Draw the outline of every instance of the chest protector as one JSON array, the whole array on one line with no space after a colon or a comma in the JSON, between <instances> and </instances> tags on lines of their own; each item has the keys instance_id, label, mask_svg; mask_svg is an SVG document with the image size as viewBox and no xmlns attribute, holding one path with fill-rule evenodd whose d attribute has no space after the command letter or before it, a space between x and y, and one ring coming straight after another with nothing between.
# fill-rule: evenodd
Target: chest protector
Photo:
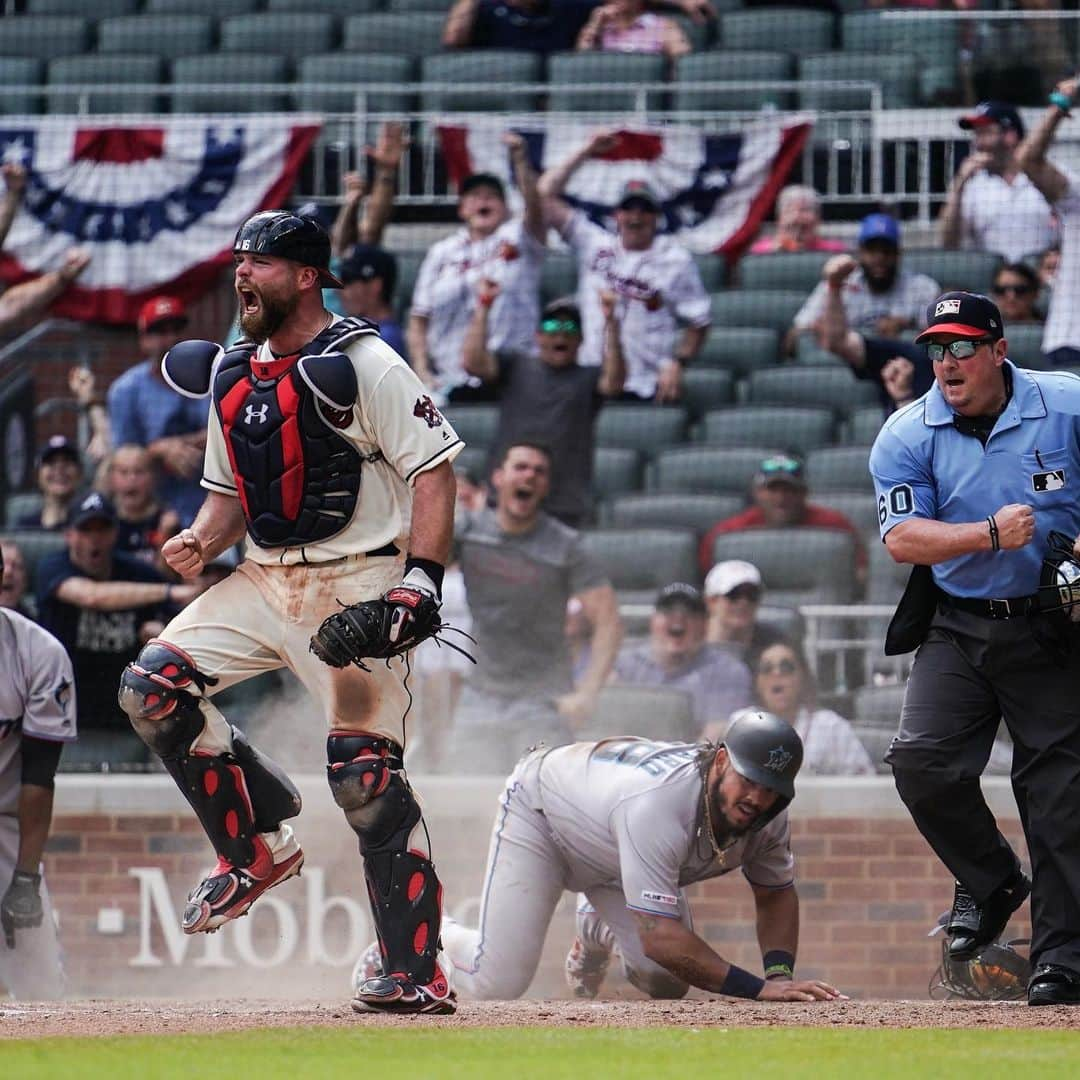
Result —
<instances>
[{"instance_id":1,"label":"chest protector","mask_svg":"<svg viewBox=\"0 0 1080 1080\"><path fill-rule=\"evenodd\" d=\"M260 547L298 547L322 542L341 532L350 522L357 504L363 461L379 459L378 453L366 457L338 432L351 424L358 388L351 360L339 351L358 336L377 333L376 325L354 317L336 323L322 332L298 353L261 363L256 345L241 341L223 354L213 380L212 394L249 534Z\"/></svg>"}]
</instances>

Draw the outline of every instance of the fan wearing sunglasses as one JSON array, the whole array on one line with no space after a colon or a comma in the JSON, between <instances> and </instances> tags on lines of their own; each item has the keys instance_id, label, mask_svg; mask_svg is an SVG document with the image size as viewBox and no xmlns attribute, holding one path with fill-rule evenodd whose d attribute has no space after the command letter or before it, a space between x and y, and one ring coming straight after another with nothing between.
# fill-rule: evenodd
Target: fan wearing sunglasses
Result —
<instances>
[{"instance_id":1,"label":"fan wearing sunglasses","mask_svg":"<svg viewBox=\"0 0 1080 1080\"><path fill-rule=\"evenodd\" d=\"M1002 266L995 276L992 289L993 298L1005 322L1009 324L1038 322L1042 320L1036 310L1040 286L1038 276L1034 270L1022 263L1010 263Z\"/></svg>"}]
</instances>

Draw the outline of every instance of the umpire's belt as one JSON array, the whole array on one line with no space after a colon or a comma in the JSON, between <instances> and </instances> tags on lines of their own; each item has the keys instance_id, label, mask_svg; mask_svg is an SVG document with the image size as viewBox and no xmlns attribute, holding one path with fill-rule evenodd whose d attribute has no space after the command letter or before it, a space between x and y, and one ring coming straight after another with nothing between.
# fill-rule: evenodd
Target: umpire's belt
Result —
<instances>
[{"instance_id":1,"label":"umpire's belt","mask_svg":"<svg viewBox=\"0 0 1080 1080\"><path fill-rule=\"evenodd\" d=\"M942 592L939 602L939 607L944 610L957 610L973 614L984 618L996 620L1014 618L1028 615L1040 611L1039 599L1037 595L1003 599L991 599L956 597Z\"/></svg>"}]
</instances>

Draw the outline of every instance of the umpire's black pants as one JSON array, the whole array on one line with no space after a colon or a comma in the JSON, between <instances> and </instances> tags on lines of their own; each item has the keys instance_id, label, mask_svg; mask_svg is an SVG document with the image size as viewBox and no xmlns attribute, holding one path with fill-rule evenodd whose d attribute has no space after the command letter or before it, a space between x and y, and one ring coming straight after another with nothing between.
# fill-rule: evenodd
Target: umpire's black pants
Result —
<instances>
[{"instance_id":1,"label":"umpire's black pants","mask_svg":"<svg viewBox=\"0 0 1080 1080\"><path fill-rule=\"evenodd\" d=\"M1008 880L1018 865L1016 855L1000 833L978 785L1002 717L1014 741L1012 783L1031 857L1033 885L1031 900L1033 932L1031 953L1032 963L1058 963L1080 972L1080 709L1079 664L1074 660L1065 668L1055 665L1035 641L1026 617L994 621L968 613L939 608L926 640L917 653L906 693L898 733L887 754L899 793L920 831L953 874L981 902Z\"/></svg>"}]
</instances>

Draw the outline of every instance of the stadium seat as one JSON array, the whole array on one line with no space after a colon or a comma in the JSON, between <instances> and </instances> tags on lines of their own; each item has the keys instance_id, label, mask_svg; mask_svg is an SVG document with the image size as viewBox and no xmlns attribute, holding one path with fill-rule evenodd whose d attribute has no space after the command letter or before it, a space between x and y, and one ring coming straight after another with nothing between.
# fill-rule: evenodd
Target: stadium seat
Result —
<instances>
[{"instance_id":1,"label":"stadium seat","mask_svg":"<svg viewBox=\"0 0 1080 1080\"><path fill-rule=\"evenodd\" d=\"M1042 356L1042 340L1045 326L1041 323L1022 324L1006 323L1005 334L1008 344L1008 357L1018 366L1035 370L1045 370L1049 368Z\"/></svg>"},{"instance_id":2,"label":"stadium seat","mask_svg":"<svg viewBox=\"0 0 1080 1080\"><path fill-rule=\"evenodd\" d=\"M91 84L100 88L87 93L48 94L49 111L56 113L155 113L161 109L159 95L152 93L126 93L113 87L125 84L154 84L162 81L162 60L156 55L135 55L116 53L106 53L72 57L64 57L48 62L47 85L54 86L68 84Z\"/></svg>"},{"instance_id":3,"label":"stadium seat","mask_svg":"<svg viewBox=\"0 0 1080 1080\"><path fill-rule=\"evenodd\" d=\"M739 11L722 14L720 39L723 49L777 50L795 54L815 53L832 49L834 37L834 20L831 12L795 7L770 7L765 9Z\"/></svg>"},{"instance_id":4,"label":"stadium seat","mask_svg":"<svg viewBox=\"0 0 1080 1080\"><path fill-rule=\"evenodd\" d=\"M873 82L881 85L884 108L913 108L918 102L917 80L918 60L915 55L906 53L889 54L836 51L802 57L799 62L799 77L801 82L846 80L856 82ZM872 98L867 89L847 88L821 88L810 87L800 90L800 106L805 109L832 110L869 110L872 106Z\"/></svg>"},{"instance_id":5,"label":"stadium seat","mask_svg":"<svg viewBox=\"0 0 1080 1080\"><path fill-rule=\"evenodd\" d=\"M854 701L854 714L851 722L858 727L864 726L886 728L892 725L894 732L898 726L901 710L906 689L906 684L863 687L856 691Z\"/></svg>"},{"instance_id":6,"label":"stadium seat","mask_svg":"<svg viewBox=\"0 0 1080 1080\"><path fill-rule=\"evenodd\" d=\"M8 495L5 499L3 524L10 528L15 528L18 520L25 515L39 512L43 504L43 496L37 492L23 492Z\"/></svg>"},{"instance_id":7,"label":"stadium seat","mask_svg":"<svg viewBox=\"0 0 1080 1080\"><path fill-rule=\"evenodd\" d=\"M67 550L63 531L53 531L38 529L16 528L5 528L0 534L0 540L12 542L18 546L26 564L29 584L32 590L34 584L37 567L42 559L56 552Z\"/></svg>"},{"instance_id":8,"label":"stadium seat","mask_svg":"<svg viewBox=\"0 0 1080 1080\"><path fill-rule=\"evenodd\" d=\"M698 254L693 256L694 262L697 267L705 290L709 292L721 290L725 285L725 280L727 268L725 260L721 256L710 254Z\"/></svg>"},{"instance_id":9,"label":"stadium seat","mask_svg":"<svg viewBox=\"0 0 1080 1080\"><path fill-rule=\"evenodd\" d=\"M407 83L413 81L415 60L409 56L369 55L362 53L330 52L305 56L298 61L294 94L298 110L305 111L353 113L357 108L358 94L367 84L388 83ZM366 112L406 112L410 110L410 94L393 91L367 92L362 99ZM327 82L352 84L353 89L331 90L324 88ZM398 296L402 296L401 270L405 256L398 255L399 271ZM409 296L415 274L409 283Z\"/></svg>"},{"instance_id":10,"label":"stadium seat","mask_svg":"<svg viewBox=\"0 0 1080 1080\"><path fill-rule=\"evenodd\" d=\"M867 602L877 604L895 604L900 598L908 581L912 569L911 565L895 563L883 541L869 545L869 577L867 587Z\"/></svg>"},{"instance_id":11,"label":"stadium seat","mask_svg":"<svg viewBox=\"0 0 1080 1080\"><path fill-rule=\"evenodd\" d=\"M144 10L149 13L162 14L196 14L216 17L222 14L222 3L218 0L146 0ZM260 5L259 0L230 0L227 6L227 15L245 14L255 11Z\"/></svg>"},{"instance_id":12,"label":"stadium seat","mask_svg":"<svg viewBox=\"0 0 1080 1080\"><path fill-rule=\"evenodd\" d=\"M444 19L452 4L451 0L387 0L386 7L390 12L437 12L442 14Z\"/></svg>"},{"instance_id":13,"label":"stadium seat","mask_svg":"<svg viewBox=\"0 0 1080 1080\"><path fill-rule=\"evenodd\" d=\"M421 77L423 82L453 84L457 90L427 92L422 97L422 107L427 111L460 111L473 112L532 111L536 105L535 95L518 95L492 90L493 85L502 83L525 84L543 82L543 64L540 54L525 51L486 49L462 50L426 57L421 62Z\"/></svg>"},{"instance_id":14,"label":"stadium seat","mask_svg":"<svg viewBox=\"0 0 1080 1080\"><path fill-rule=\"evenodd\" d=\"M839 512L849 519L867 540L868 546L881 546L879 535L876 501L872 491L830 491L819 497L811 493L811 500Z\"/></svg>"},{"instance_id":15,"label":"stadium seat","mask_svg":"<svg viewBox=\"0 0 1080 1080\"><path fill-rule=\"evenodd\" d=\"M744 374L756 368L774 366L779 362L780 336L776 330L758 327L713 326L701 351L694 361L694 367L717 367L729 369L738 374Z\"/></svg>"},{"instance_id":16,"label":"stadium seat","mask_svg":"<svg viewBox=\"0 0 1080 1080\"><path fill-rule=\"evenodd\" d=\"M0 18L0 57L33 58L46 61L65 56L82 54L90 43L90 29L87 19L79 16L55 15L11 15Z\"/></svg>"},{"instance_id":17,"label":"stadium seat","mask_svg":"<svg viewBox=\"0 0 1080 1080\"><path fill-rule=\"evenodd\" d=\"M745 256L739 264L739 284L744 289L768 289L797 290L806 295L821 281L821 269L831 253L811 252L780 252L769 254Z\"/></svg>"},{"instance_id":18,"label":"stadium seat","mask_svg":"<svg viewBox=\"0 0 1080 1080\"><path fill-rule=\"evenodd\" d=\"M593 491L599 498L611 498L624 494L637 491L641 488L642 466L641 454L628 448L596 447L594 451L593 466Z\"/></svg>"},{"instance_id":19,"label":"stadium seat","mask_svg":"<svg viewBox=\"0 0 1080 1080\"><path fill-rule=\"evenodd\" d=\"M685 15L675 14L670 16L679 26L688 39L693 53L700 53L709 50L716 42L718 34L718 24L715 19L710 19L704 22L697 22Z\"/></svg>"},{"instance_id":20,"label":"stadium seat","mask_svg":"<svg viewBox=\"0 0 1080 1080\"><path fill-rule=\"evenodd\" d=\"M801 367L832 368L841 368L850 370L844 360L835 354L820 347L811 333L800 333L796 339L796 348L795 363Z\"/></svg>"},{"instance_id":21,"label":"stadium seat","mask_svg":"<svg viewBox=\"0 0 1080 1080\"><path fill-rule=\"evenodd\" d=\"M0 60L0 87L36 87L41 82L44 65L41 60L31 57L4 56ZM25 92L0 95L0 115L36 114L42 110L42 94L31 90Z\"/></svg>"},{"instance_id":22,"label":"stadium seat","mask_svg":"<svg viewBox=\"0 0 1080 1080\"><path fill-rule=\"evenodd\" d=\"M826 406L844 415L858 405L876 403L879 399L876 385L870 381L857 379L848 368L840 366L816 367L789 366L753 371L748 377L748 402L755 404L797 404Z\"/></svg>"},{"instance_id":23,"label":"stadium seat","mask_svg":"<svg viewBox=\"0 0 1080 1080\"><path fill-rule=\"evenodd\" d=\"M167 60L208 52L213 46L213 19L203 14L187 14L151 13L103 19L98 26L98 51L102 53L140 54L152 43L155 54Z\"/></svg>"},{"instance_id":24,"label":"stadium seat","mask_svg":"<svg viewBox=\"0 0 1080 1080\"><path fill-rule=\"evenodd\" d=\"M26 13L32 15L68 15L85 16L89 9L86 0L26 0L25 9ZM139 0L93 0L92 9L94 17L99 18L133 13L139 7Z\"/></svg>"},{"instance_id":25,"label":"stadium seat","mask_svg":"<svg viewBox=\"0 0 1080 1080\"><path fill-rule=\"evenodd\" d=\"M884 757L896 733L896 728L868 726L860 726L855 727L855 733L870 757L878 774L891 774L891 767L884 762Z\"/></svg>"},{"instance_id":26,"label":"stadium seat","mask_svg":"<svg viewBox=\"0 0 1080 1080\"><path fill-rule=\"evenodd\" d=\"M988 294L991 290L995 273L1002 260L993 252L908 248L904 248L901 265L907 270L925 274L936 280L944 291L963 290Z\"/></svg>"},{"instance_id":27,"label":"stadium seat","mask_svg":"<svg viewBox=\"0 0 1080 1080\"><path fill-rule=\"evenodd\" d=\"M711 411L703 418L700 440L708 445L739 447L773 447L780 441L786 450L803 455L814 449L831 444L834 440L836 421L832 410L826 407L769 405L741 405L735 407Z\"/></svg>"},{"instance_id":28,"label":"stadium seat","mask_svg":"<svg viewBox=\"0 0 1080 1080\"><path fill-rule=\"evenodd\" d=\"M854 571L855 541L850 533L834 529L799 527L795 528L757 529L722 534L714 538L712 553L713 563L729 559L744 559L753 562L761 572L766 596L773 604L848 603L855 599L857 588Z\"/></svg>"},{"instance_id":29,"label":"stadium seat","mask_svg":"<svg viewBox=\"0 0 1080 1080\"><path fill-rule=\"evenodd\" d=\"M683 447L664 451L651 463L647 472L647 490L654 492L684 492L710 494L731 494L746 497L752 480L764 458L782 451L775 447L763 449L745 448Z\"/></svg>"},{"instance_id":30,"label":"stadium seat","mask_svg":"<svg viewBox=\"0 0 1080 1080\"><path fill-rule=\"evenodd\" d=\"M622 735L634 736L663 741L690 742L700 735L694 728L692 699L688 693L667 687L627 686L612 685L603 688L598 696L594 713L576 737L582 741L590 741Z\"/></svg>"},{"instance_id":31,"label":"stadium seat","mask_svg":"<svg viewBox=\"0 0 1080 1080\"><path fill-rule=\"evenodd\" d=\"M872 491L873 485L868 466L869 448L864 446L844 446L816 450L807 455L806 464L807 481L813 498L829 490Z\"/></svg>"},{"instance_id":32,"label":"stadium seat","mask_svg":"<svg viewBox=\"0 0 1080 1080\"><path fill-rule=\"evenodd\" d=\"M414 251L397 252L398 272L398 280L396 292L396 299L402 310L410 305L417 277L427 251Z\"/></svg>"},{"instance_id":33,"label":"stadium seat","mask_svg":"<svg viewBox=\"0 0 1080 1080\"><path fill-rule=\"evenodd\" d=\"M853 410L849 419L849 442L856 445L872 445L884 421L885 417L881 405L867 405Z\"/></svg>"},{"instance_id":34,"label":"stadium seat","mask_svg":"<svg viewBox=\"0 0 1080 1080\"><path fill-rule=\"evenodd\" d=\"M222 51L238 54L253 53L285 56L294 60L310 54L329 51L334 47L337 37L337 19L331 14L288 12L258 12L244 15L231 15L221 19L219 25L220 47ZM324 77L334 77L332 68Z\"/></svg>"},{"instance_id":35,"label":"stadium seat","mask_svg":"<svg viewBox=\"0 0 1080 1080\"><path fill-rule=\"evenodd\" d=\"M638 451L648 457L653 456L662 449L686 441L687 413L679 407L663 407L652 404L633 404L611 403L602 408L597 419L595 434L596 445L606 447L624 447Z\"/></svg>"},{"instance_id":36,"label":"stadium seat","mask_svg":"<svg viewBox=\"0 0 1080 1080\"><path fill-rule=\"evenodd\" d=\"M427 12L402 13L401 12L350 15L344 19L343 48L346 52L360 52L427 57L440 51L445 16L439 13Z\"/></svg>"},{"instance_id":37,"label":"stadium seat","mask_svg":"<svg viewBox=\"0 0 1080 1080\"><path fill-rule=\"evenodd\" d=\"M442 409L457 433L467 446L478 446L489 447L494 441L498 426L500 408L497 404L450 405Z\"/></svg>"},{"instance_id":38,"label":"stadium seat","mask_svg":"<svg viewBox=\"0 0 1080 1080\"><path fill-rule=\"evenodd\" d=\"M805 624L796 607L789 605L771 605L767 595L758 610L757 621L781 634L788 641L801 645L805 634Z\"/></svg>"},{"instance_id":39,"label":"stadium seat","mask_svg":"<svg viewBox=\"0 0 1080 1080\"><path fill-rule=\"evenodd\" d=\"M762 51L715 51L691 53L679 59L675 67L673 91L674 108L681 110L757 110L765 107L788 108L794 96L791 92L776 89L768 83L793 79L793 58L786 52ZM688 84L705 81L757 81L767 84L754 88L719 90L697 90L690 88Z\"/></svg>"},{"instance_id":40,"label":"stadium seat","mask_svg":"<svg viewBox=\"0 0 1080 1080\"><path fill-rule=\"evenodd\" d=\"M689 528L700 536L719 521L738 513L745 507L746 501L744 495L698 494L658 492L620 496L605 505L602 518L606 526L616 528L661 527Z\"/></svg>"},{"instance_id":41,"label":"stadium seat","mask_svg":"<svg viewBox=\"0 0 1080 1080\"><path fill-rule=\"evenodd\" d=\"M683 373L683 391L685 404L693 420L698 420L710 410L729 404L734 400L734 385L731 373L720 369L701 368L697 369L692 367Z\"/></svg>"},{"instance_id":42,"label":"stadium seat","mask_svg":"<svg viewBox=\"0 0 1080 1080\"><path fill-rule=\"evenodd\" d=\"M484 446L478 446L466 445L455 458L453 464L454 469L462 472L481 485L485 484L488 478L487 471L488 448Z\"/></svg>"},{"instance_id":43,"label":"stadium seat","mask_svg":"<svg viewBox=\"0 0 1080 1080\"><path fill-rule=\"evenodd\" d=\"M542 304L566 296L577 296L577 259L571 255L557 252L549 252L542 265L540 286Z\"/></svg>"},{"instance_id":44,"label":"stadium seat","mask_svg":"<svg viewBox=\"0 0 1080 1080\"><path fill-rule=\"evenodd\" d=\"M340 17L367 12L374 12L383 8L382 0L267 0L266 9L272 12L309 12L313 9L317 11L336 15ZM438 10L447 11L447 5L444 1ZM392 6L390 10L403 10L399 7ZM421 10L436 10L436 7L428 7ZM432 0L437 4L439 0Z\"/></svg>"},{"instance_id":45,"label":"stadium seat","mask_svg":"<svg viewBox=\"0 0 1080 1080\"><path fill-rule=\"evenodd\" d=\"M629 111L634 109L637 96L635 90L615 91L604 88L613 83L630 84L659 83L665 81L665 60L657 55L605 52L565 52L550 55L548 63L550 92L548 110L560 112L586 112ZM579 90L561 89L571 84L595 84ZM660 95L653 94L648 97L652 105Z\"/></svg>"},{"instance_id":46,"label":"stadium seat","mask_svg":"<svg viewBox=\"0 0 1080 1080\"><path fill-rule=\"evenodd\" d=\"M781 334L789 329L796 313L806 301L807 293L801 290L747 289L733 289L711 295L711 321L714 326L751 326L771 329Z\"/></svg>"},{"instance_id":47,"label":"stadium seat","mask_svg":"<svg viewBox=\"0 0 1080 1080\"><path fill-rule=\"evenodd\" d=\"M223 91L205 89L212 83L282 85L287 81L287 62L283 56L251 53L228 53L221 52L178 58L172 62L173 108L175 112L204 112L211 113L283 111L288 108L285 94L256 93L245 90Z\"/></svg>"},{"instance_id":48,"label":"stadium seat","mask_svg":"<svg viewBox=\"0 0 1080 1080\"><path fill-rule=\"evenodd\" d=\"M582 534L584 549L607 574L623 602L651 602L660 588L677 581L699 583L700 577L696 562L697 538L691 530L670 528L658 529L633 528L588 530Z\"/></svg>"}]
</instances>

